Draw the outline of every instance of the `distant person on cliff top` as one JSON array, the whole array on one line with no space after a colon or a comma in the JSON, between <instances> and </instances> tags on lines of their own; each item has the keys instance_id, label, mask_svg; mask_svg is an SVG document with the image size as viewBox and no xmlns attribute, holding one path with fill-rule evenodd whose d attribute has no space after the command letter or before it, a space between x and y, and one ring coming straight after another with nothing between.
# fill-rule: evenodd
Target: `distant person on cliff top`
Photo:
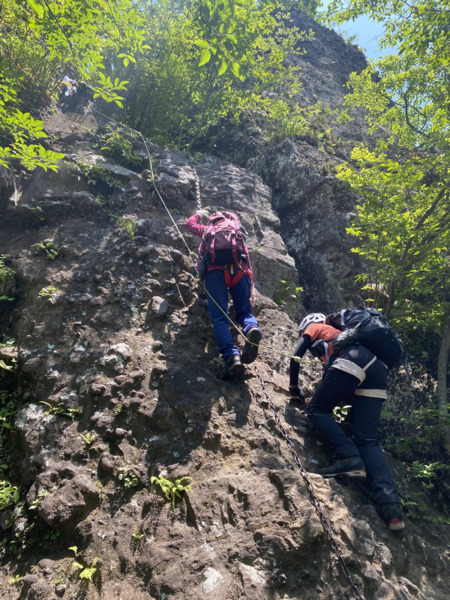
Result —
<instances>
[{"instance_id":1,"label":"distant person on cliff top","mask_svg":"<svg viewBox=\"0 0 450 600\"><path fill-rule=\"evenodd\" d=\"M208 219L206 226L202 224L203 211L198 211L189 218L185 225L190 232L202 238L198 253L197 269L200 277L204 282L207 293L209 311L218 348L224 360L224 364L219 377L225 379L242 375L245 364L251 364L257 357L262 333L251 307L252 271L248 249L241 228L240 220L234 213L227 211L214 212ZM228 318L228 299L229 293L233 301L236 322L241 327L247 339L241 354L233 339Z\"/></svg>"},{"instance_id":2,"label":"distant person on cliff top","mask_svg":"<svg viewBox=\"0 0 450 600\"><path fill-rule=\"evenodd\" d=\"M329 467L318 469L318 473L327 478L343 476L358 478L366 478L373 492L378 511L391 530L396 531L404 528L401 504L395 484L385 457L377 440L378 429L382 404L386 397L386 391L388 370L385 364L361 344L350 344L334 356L333 341L342 331L325 323L326 317L323 313L313 313L306 316L299 325L300 339L294 350L294 356L302 357L307 350L322 360L326 368L324 375L307 407L307 414L319 433L322 440L332 448L338 460ZM300 365L291 358L290 367L290 404L299 407L304 406L305 399L298 385ZM352 440L347 436L341 426L332 416L333 409L340 403L351 405L350 419L352 431Z\"/></svg>"}]
</instances>

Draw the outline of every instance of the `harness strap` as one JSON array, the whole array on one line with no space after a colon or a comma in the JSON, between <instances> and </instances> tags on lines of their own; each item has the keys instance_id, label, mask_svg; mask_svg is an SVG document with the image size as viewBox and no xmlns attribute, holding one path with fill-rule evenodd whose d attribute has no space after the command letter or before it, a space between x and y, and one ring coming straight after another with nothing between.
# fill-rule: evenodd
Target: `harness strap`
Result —
<instances>
[{"instance_id":1,"label":"harness strap","mask_svg":"<svg viewBox=\"0 0 450 600\"><path fill-rule=\"evenodd\" d=\"M224 265L224 276L226 285L228 289L233 287L242 279L246 272L240 267L238 272L234 276L233 273L234 269L234 265L230 265L230 272Z\"/></svg>"},{"instance_id":2,"label":"harness strap","mask_svg":"<svg viewBox=\"0 0 450 600\"><path fill-rule=\"evenodd\" d=\"M361 388L355 390L355 395L365 397L371 397L376 398L387 399L387 394L386 390L378 389L361 389Z\"/></svg>"},{"instance_id":3,"label":"harness strap","mask_svg":"<svg viewBox=\"0 0 450 600\"><path fill-rule=\"evenodd\" d=\"M355 363L349 360L342 358L337 358L330 367L348 373L360 380L359 386L363 383L366 378L366 372L369 367L378 359L375 355L364 367L360 367Z\"/></svg>"}]
</instances>

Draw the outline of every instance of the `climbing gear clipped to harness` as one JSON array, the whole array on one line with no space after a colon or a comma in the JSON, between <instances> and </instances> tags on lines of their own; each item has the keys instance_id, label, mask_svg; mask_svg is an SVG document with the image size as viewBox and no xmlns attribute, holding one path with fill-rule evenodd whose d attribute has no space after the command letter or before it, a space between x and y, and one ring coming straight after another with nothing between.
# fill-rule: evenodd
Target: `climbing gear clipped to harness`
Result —
<instances>
[{"instance_id":1,"label":"climbing gear clipped to harness","mask_svg":"<svg viewBox=\"0 0 450 600\"><path fill-rule=\"evenodd\" d=\"M300 323L298 329L300 337L301 335L304 330L309 324L314 323L324 323L326 318L325 314L319 313L311 313L306 316L303 319Z\"/></svg>"},{"instance_id":2,"label":"climbing gear clipped to harness","mask_svg":"<svg viewBox=\"0 0 450 600\"><path fill-rule=\"evenodd\" d=\"M239 218L234 213L226 211L222 211L211 214L206 229L203 235L200 253L207 263L214 265L229 265L233 264L237 265L243 260L249 264L249 256L247 247Z\"/></svg>"},{"instance_id":3,"label":"climbing gear clipped to harness","mask_svg":"<svg viewBox=\"0 0 450 600\"><path fill-rule=\"evenodd\" d=\"M345 347L359 342L369 350L390 369L403 365L408 376L408 360L410 356L404 347L399 336L389 324L384 316L377 309L360 307L353 309L345 309L327 316L325 322L343 331L333 341L334 352L337 353Z\"/></svg>"}]
</instances>

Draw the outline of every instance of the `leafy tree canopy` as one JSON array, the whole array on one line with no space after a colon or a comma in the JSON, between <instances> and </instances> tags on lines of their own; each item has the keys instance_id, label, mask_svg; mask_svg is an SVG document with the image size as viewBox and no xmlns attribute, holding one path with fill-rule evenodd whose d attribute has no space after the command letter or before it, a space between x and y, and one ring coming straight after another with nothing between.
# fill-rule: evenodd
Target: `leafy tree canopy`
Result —
<instances>
[{"instance_id":1,"label":"leafy tree canopy","mask_svg":"<svg viewBox=\"0 0 450 600\"><path fill-rule=\"evenodd\" d=\"M352 73L349 83L350 93L346 100L347 106L363 107L375 142L372 149L362 146L354 149L351 163L340 168L339 177L350 183L361 198L358 217L348 232L360 242L354 250L364 258L368 271L360 278L372 291L373 302L398 315L400 321L418 327L442 331L449 312L448 279L449 210L449 166L450 46L448 42L448 0L352 0L348 2L333 0L328 9L326 20L341 23L364 14L384 24L386 30L380 45L397 48L396 53L386 56L359 74Z\"/></svg>"},{"instance_id":2,"label":"leafy tree canopy","mask_svg":"<svg viewBox=\"0 0 450 600\"><path fill-rule=\"evenodd\" d=\"M289 121L289 130L295 133L307 127L304 112L295 107L281 89L297 92L296 69L288 69L283 62L288 52L301 38L300 32L284 23L282 11L300 7L313 14L318 0L137 0L3 0L0 9L0 27L2 38L0 49L0 162L5 166L18 162L28 167L55 168L59 156L43 149L40 142L45 136L41 122L34 119L57 93L64 75L83 81L93 90L94 96L125 110L113 113L116 118L141 130L161 143L184 146L226 114L236 119L245 111L257 109L274 122ZM271 89L276 96L266 95Z\"/></svg>"}]
</instances>

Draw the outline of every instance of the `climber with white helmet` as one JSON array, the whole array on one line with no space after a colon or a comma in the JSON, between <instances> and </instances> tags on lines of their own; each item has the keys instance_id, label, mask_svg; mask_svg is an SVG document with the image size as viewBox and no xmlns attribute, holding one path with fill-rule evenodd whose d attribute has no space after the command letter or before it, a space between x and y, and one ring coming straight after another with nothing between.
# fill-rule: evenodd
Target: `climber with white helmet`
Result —
<instances>
[{"instance_id":1,"label":"climber with white helmet","mask_svg":"<svg viewBox=\"0 0 450 600\"><path fill-rule=\"evenodd\" d=\"M340 334L340 330L328 324L326 316L321 313L311 313L302 320L299 326L300 339L294 351L294 356L302 357L307 350L324 362L325 372L307 408L307 414L324 441L333 449L337 459L330 467L320 468L317 472L324 477L343 477L366 478L372 489L378 512L392 531L404 529L402 510L397 490L384 454L377 440L378 428L382 404L386 397L388 367L364 346L355 342L334 354L333 340ZM305 399L298 386L299 364L292 358L290 364L290 406L304 407ZM342 402L351 406L351 416L352 438L348 437L333 416L333 409Z\"/></svg>"},{"instance_id":2,"label":"climber with white helmet","mask_svg":"<svg viewBox=\"0 0 450 600\"><path fill-rule=\"evenodd\" d=\"M319 313L312 313L304 317L298 328L300 339L295 348L293 354L294 356L301 357L309 350L316 357L320 358L326 364L333 351L328 341L333 339L341 332L335 328L325 324L326 315ZM305 400L303 395L298 386L299 371L300 369L299 364L291 358L290 365L290 404L294 406L300 406L304 404ZM307 328L308 330L307 334L304 333Z\"/></svg>"}]
</instances>

